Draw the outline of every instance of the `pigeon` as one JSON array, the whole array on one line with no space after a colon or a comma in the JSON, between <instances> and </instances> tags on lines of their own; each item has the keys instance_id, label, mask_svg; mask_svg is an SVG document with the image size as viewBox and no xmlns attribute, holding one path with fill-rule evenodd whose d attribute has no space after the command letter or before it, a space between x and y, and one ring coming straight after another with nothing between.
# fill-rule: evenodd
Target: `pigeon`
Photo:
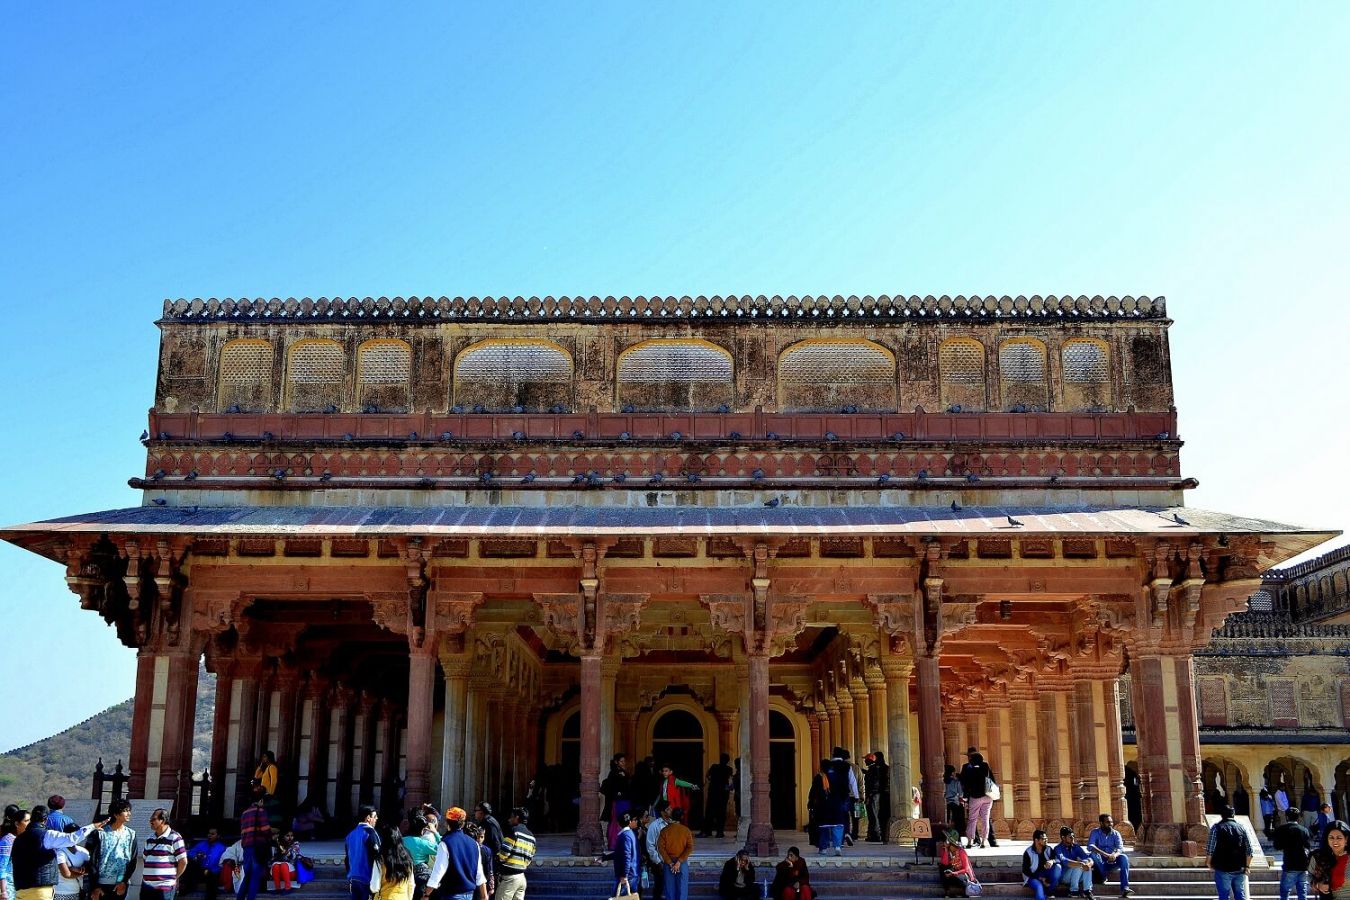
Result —
<instances>
[{"instance_id":1,"label":"pigeon","mask_svg":"<svg viewBox=\"0 0 1350 900\"><path fill-rule=\"evenodd\" d=\"M771 440L777 440L779 436L775 433L777 432L769 431L766 434L766 439Z\"/></svg>"},{"instance_id":2,"label":"pigeon","mask_svg":"<svg viewBox=\"0 0 1350 900\"><path fill-rule=\"evenodd\" d=\"M334 404L329 404L324 408L323 412L330 414L339 412L338 406Z\"/></svg>"},{"instance_id":3,"label":"pigeon","mask_svg":"<svg viewBox=\"0 0 1350 900\"><path fill-rule=\"evenodd\" d=\"M350 441L354 440L354 436L351 432L344 433L343 439L346 441Z\"/></svg>"},{"instance_id":4,"label":"pigeon","mask_svg":"<svg viewBox=\"0 0 1350 900\"><path fill-rule=\"evenodd\" d=\"M620 434L619 439L622 441L627 441L631 439L631 435L629 431L625 431Z\"/></svg>"},{"instance_id":5,"label":"pigeon","mask_svg":"<svg viewBox=\"0 0 1350 900\"><path fill-rule=\"evenodd\" d=\"M232 441L234 436L230 431L225 431L222 436L223 440L228 443Z\"/></svg>"},{"instance_id":6,"label":"pigeon","mask_svg":"<svg viewBox=\"0 0 1350 900\"><path fill-rule=\"evenodd\" d=\"M624 404L621 409L622 413L630 414L635 411L635 407L631 404Z\"/></svg>"},{"instance_id":7,"label":"pigeon","mask_svg":"<svg viewBox=\"0 0 1350 900\"><path fill-rule=\"evenodd\" d=\"M689 483L697 483L701 480L699 475L695 473L688 473L686 476L686 481Z\"/></svg>"},{"instance_id":8,"label":"pigeon","mask_svg":"<svg viewBox=\"0 0 1350 900\"><path fill-rule=\"evenodd\" d=\"M825 439L828 441L837 441L838 439L837 435L831 431L827 431L825 434Z\"/></svg>"},{"instance_id":9,"label":"pigeon","mask_svg":"<svg viewBox=\"0 0 1350 900\"><path fill-rule=\"evenodd\" d=\"M1009 525L1013 527L1020 527L1024 526L1024 523L1016 519L1010 515L1006 515L1006 518Z\"/></svg>"},{"instance_id":10,"label":"pigeon","mask_svg":"<svg viewBox=\"0 0 1350 900\"><path fill-rule=\"evenodd\" d=\"M1172 519L1176 524L1184 526L1189 526L1190 524L1187 520L1183 519L1179 514L1174 512L1172 515Z\"/></svg>"},{"instance_id":11,"label":"pigeon","mask_svg":"<svg viewBox=\"0 0 1350 900\"><path fill-rule=\"evenodd\" d=\"M486 408L483 404L479 403L480 404L474 404L472 408L472 412L476 414L482 414L487 412Z\"/></svg>"},{"instance_id":12,"label":"pigeon","mask_svg":"<svg viewBox=\"0 0 1350 900\"><path fill-rule=\"evenodd\" d=\"M955 499L950 503L950 508L952 512L958 512L962 510L962 508Z\"/></svg>"},{"instance_id":13,"label":"pigeon","mask_svg":"<svg viewBox=\"0 0 1350 900\"><path fill-rule=\"evenodd\" d=\"M949 407L947 411L950 413L962 413L962 404L954 404Z\"/></svg>"},{"instance_id":14,"label":"pigeon","mask_svg":"<svg viewBox=\"0 0 1350 900\"><path fill-rule=\"evenodd\" d=\"M520 405L516 405L512 407L512 412L517 414L521 414L525 412L524 407Z\"/></svg>"},{"instance_id":15,"label":"pigeon","mask_svg":"<svg viewBox=\"0 0 1350 900\"><path fill-rule=\"evenodd\" d=\"M198 470L193 469L185 476L185 480L190 481L195 481L199 476Z\"/></svg>"},{"instance_id":16,"label":"pigeon","mask_svg":"<svg viewBox=\"0 0 1350 900\"><path fill-rule=\"evenodd\" d=\"M565 407L561 404L555 404L550 408L550 412L554 414L561 414L565 412Z\"/></svg>"},{"instance_id":17,"label":"pigeon","mask_svg":"<svg viewBox=\"0 0 1350 900\"><path fill-rule=\"evenodd\" d=\"M753 480L757 481L761 480L766 476L762 468L757 468L752 471L751 475Z\"/></svg>"},{"instance_id":18,"label":"pigeon","mask_svg":"<svg viewBox=\"0 0 1350 900\"><path fill-rule=\"evenodd\" d=\"M534 482L536 478L536 474L533 470L522 477L521 481L526 484Z\"/></svg>"},{"instance_id":19,"label":"pigeon","mask_svg":"<svg viewBox=\"0 0 1350 900\"><path fill-rule=\"evenodd\" d=\"M584 433L580 430L574 430L572 433L572 438L575 440L581 440L585 437Z\"/></svg>"},{"instance_id":20,"label":"pigeon","mask_svg":"<svg viewBox=\"0 0 1350 900\"><path fill-rule=\"evenodd\" d=\"M683 437L682 433L678 431L674 431L670 434L670 438L675 441L680 441Z\"/></svg>"},{"instance_id":21,"label":"pigeon","mask_svg":"<svg viewBox=\"0 0 1350 900\"><path fill-rule=\"evenodd\" d=\"M420 487L427 488L433 487L435 483L434 479L427 477L420 478L418 483Z\"/></svg>"},{"instance_id":22,"label":"pigeon","mask_svg":"<svg viewBox=\"0 0 1350 900\"><path fill-rule=\"evenodd\" d=\"M1059 480L1060 475L1051 475L1049 479L1050 484L1057 484Z\"/></svg>"},{"instance_id":23,"label":"pigeon","mask_svg":"<svg viewBox=\"0 0 1350 900\"><path fill-rule=\"evenodd\" d=\"M274 440L274 434L269 431L264 431L262 435L262 440L266 441L270 441Z\"/></svg>"},{"instance_id":24,"label":"pigeon","mask_svg":"<svg viewBox=\"0 0 1350 900\"><path fill-rule=\"evenodd\" d=\"M903 432L897 432L892 435L892 439L897 442L902 441L906 438Z\"/></svg>"},{"instance_id":25,"label":"pigeon","mask_svg":"<svg viewBox=\"0 0 1350 900\"><path fill-rule=\"evenodd\" d=\"M149 431L144 429L139 439L143 443L148 442L149 438Z\"/></svg>"},{"instance_id":26,"label":"pigeon","mask_svg":"<svg viewBox=\"0 0 1350 900\"><path fill-rule=\"evenodd\" d=\"M978 475L974 473L969 473L966 477L967 482L974 483L979 481L980 479Z\"/></svg>"},{"instance_id":27,"label":"pigeon","mask_svg":"<svg viewBox=\"0 0 1350 900\"><path fill-rule=\"evenodd\" d=\"M440 433L440 441L447 442L453 439L453 433L448 431Z\"/></svg>"},{"instance_id":28,"label":"pigeon","mask_svg":"<svg viewBox=\"0 0 1350 900\"><path fill-rule=\"evenodd\" d=\"M419 438L419 434L416 430L409 433L408 438L411 441L417 441Z\"/></svg>"},{"instance_id":29,"label":"pigeon","mask_svg":"<svg viewBox=\"0 0 1350 900\"><path fill-rule=\"evenodd\" d=\"M663 474L658 472L652 475L649 479L649 484L659 484L665 480Z\"/></svg>"},{"instance_id":30,"label":"pigeon","mask_svg":"<svg viewBox=\"0 0 1350 900\"><path fill-rule=\"evenodd\" d=\"M512 432L512 436L514 440L519 441L525 440L526 436L524 432L518 430Z\"/></svg>"},{"instance_id":31,"label":"pigeon","mask_svg":"<svg viewBox=\"0 0 1350 900\"><path fill-rule=\"evenodd\" d=\"M883 485L887 484L891 480L891 475L888 473L884 473L879 476L877 480L878 484Z\"/></svg>"},{"instance_id":32,"label":"pigeon","mask_svg":"<svg viewBox=\"0 0 1350 900\"><path fill-rule=\"evenodd\" d=\"M584 482L586 478L585 474L581 473L576 473L572 479L572 484L578 484Z\"/></svg>"},{"instance_id":33,"label":"pigeon","mask_svg":"<svg viewBox=\"0 0 1350 900\"><path fill-rule=\"evenodd\" d=\"M929 476L929 471L926 469L920 469L916 475L917 479L921 482L928 480Z\"/></svg>"},{"instance_id":34,"label":"pigeon","mask_svg":"<svg viewBox=\"0 0 1350 900\"><path fill-rule=\"evenodd\" d=\"M627 472L621 472L613 477L613 482L621 484L627 481Z\"/></svg>"},{"instance_id":35,"label":"pigeon","mask_svg":"<svg viewBox=\"0 0 1350 900\"><path fill-rule=\"evenodd\" d=\"M159 440L166 441L171 439L170 433L163 431L157 433L157 439Z\"/></svg>"},{"instance_id":36,"label":"pigeon","mask_svg":"<svg viewBox=\"0 0 1350 900\"><path fill-rule=\"evenodd\" d=\"M770 508L778 508L781 502L781 497L775 497L772 499L764 502L763 506Z\"/></svg>"},{"instance_id":37,"label":"pigeon","mask_svg":"<svg viewBox=\"0 0 1350 900\"><path fill-rule=\"evenodd\" d=\"M451 408L451 412L455 414L462 414L466 408L461 404L456 404Z\"/></svg>"},{"instance_id":38,"label":"pigeon","mask_svg":"<svg viewBox=\"0 0 1350 900\"><path fill-rule=\"evenodd\" d=\"M741 440L741 434L737 431L731 431L729 434L729 438L732 440Z\"/></svg>"},{"instance_id":39,"label":"pigeon","mask_svg":"<svg viewBox=\"0 0 1350 900\"><path fill-rule=\"evenodd\" d=\"M162 507L167 505L167 500L163 498L153 498L152 503L158 507Z\"/></svg>"},{"instance_id":40,"label":"pigeon","mask_svg":"<svg viewBox=\"0 0 1350 900\"><path fill-rule=\"evenodd\" d=\"M725 414L730 412L730 408L728 404L722 402L717 408L717 413Z\"/></svg>"},{"instance_id":41,"label":"pigeon","mask_svg":"<svg viewBox=\"0 0 1350 900\"><path fill-rule=\"evenodd\" d=\"M494 473L491 470L480 473L479 481L485 484L490 483L494 480Z\"/></svg>"},{"instance_id":42,"label":"pigeon","mask_svg":"<svg viewBox=\"0 0 1350 900\"><path fill-rule=\"evenodd\" d=\"M1170 439L1170 432L1161 432L1156 435L1156 439L1160 441L1165 441Z\"/></svg>"},{"instance_id":43,"label":"pigeon","mask_svg":"<svg viewBox=\"0 0 1350 900\"><path fill-rule=\"evenodd\" d=\"M330 471L325 471L320 477L319 481L326 483L332 480L333 476Z\"/></svg>"},{"instance_id":44,"label":"pigeon","mask_svg":"<svg viewBox=\"0 0 1350 900\"><path fill-rule=\"evenodd\" d=\"M272 473L274 479L279 481L284 480L286 476L286 472L284 468L278 468Z\"/></svg>"},{"instance_id":45,"label":"pigeon","mask_svg":"<svg viewBox=\"0 0 1350 900\"><path fill-rule=\"evenodd\" d=\"M238 413L242 412L242 407L238 404L233 404L225 410L226 413Z\"/></svg>"},{"instance_id":46,"label":"pigeon","mask_svg":"<svg viewBox=\"0 0 1350 900\"><path fill-rule=\"evenodd\" d=\"M592 471L587 475L586 480L589 485L597 486L603 483L603 479L598 472Z\"/></svg>"},{"instance_id":47,"label":"pigeon","mask_svg":"<svg viewBox=\"0 0 1350 900\"><path fill-rule=\"evenodd\" d=\"M152 481L159 481L163 479L166 475L165 470L161 469L157 469L151 476Z\"/></svg>"}]
</instances>

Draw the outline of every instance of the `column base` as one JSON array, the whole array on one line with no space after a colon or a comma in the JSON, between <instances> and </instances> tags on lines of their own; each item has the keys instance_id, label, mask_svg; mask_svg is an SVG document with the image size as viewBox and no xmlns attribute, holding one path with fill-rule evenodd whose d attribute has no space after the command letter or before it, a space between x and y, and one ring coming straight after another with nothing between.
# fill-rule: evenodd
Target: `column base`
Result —
<instances>
[{"instance_id":1,"label":"column base","mask_svg":"<svg viewBox=\"0 0 1350 900\"><path fill-rule=\"evenodd\" d=\"M913 818L893 818L889 824L887 838L890 843L897 844L911 844L915 841L912 832Z\"/></svg>"},{"instance_id":2,"label":"column base","mask_svg":"<svg viewBox=\"0 0 1350 900\"><path fill-rule=\"evenodd\" d=\"M605 834L600 822L580 823L573 842L572 852L573 856L594 856L607 851Z\"/></svg>"},{"instance_id":3,"label":"column base","mask_svg":"<svg viewBox=\"0 0 1350 900\"><path fill-rule=\"evenodd\" d=\"M753 823L749 825L745 847L755 857L773 857L779 854L771 825Z\"/></svg>"},{"instance_id":4,"label":"column base","mask_svg":"<svg viewBox=\"0 0 1350 900\"><path fill-rule=\"evenodd\" d=\"M1186 844L1206 846L1209 828L1205 825L1187 825L1176 823L1145 823L1140 826L1135 842L1136 852L1148 855L1173 856L1184 853Z\"/></svg>"}]
</instances>

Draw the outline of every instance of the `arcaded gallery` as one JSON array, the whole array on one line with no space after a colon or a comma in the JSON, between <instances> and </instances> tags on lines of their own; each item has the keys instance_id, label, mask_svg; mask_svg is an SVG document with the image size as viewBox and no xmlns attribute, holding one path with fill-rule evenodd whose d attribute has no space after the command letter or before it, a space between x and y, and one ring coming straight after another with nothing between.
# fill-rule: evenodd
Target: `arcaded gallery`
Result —
<instances>
[{"instance_id":1,"label":"arcaded gallery","mask_svg":"<svg viewBox=\"0 0 1350 900\"><path fill-rule=\"evenodd\" d=\"M893 838L909 837L913 786L928 817L943 819L942 766L978 746L1007 786L993 814L1001 835L1094 821L1105 810L1127 823L1120 677L1128 673L1141 812L1138 846L1167 855L1206 833L1194 654L1261 586L1261 572L1318 544L1332 533L1184 506L1181 427L1173 402L1166 307L1160 298L709 297L176 300L163 306L159 373L146 435L143 505L8 527L3 538L64 565L69 589L139 654L130 768L132 795L189 801L196 684L201 661L217 679L211 766L216 815L237 814L260 750L275 750L290 803L306 797L340 818L366 800L393 809L417 802L518 804L538 772L570 772L580 799L565 822L580 854L601 848L599 784L614 753L657 757L694 783L723 752L740 764L740 834L756 853L774 852L774 830L801 828L815 762L837 745L890 760Z\"/></svg>"}]
</instances>

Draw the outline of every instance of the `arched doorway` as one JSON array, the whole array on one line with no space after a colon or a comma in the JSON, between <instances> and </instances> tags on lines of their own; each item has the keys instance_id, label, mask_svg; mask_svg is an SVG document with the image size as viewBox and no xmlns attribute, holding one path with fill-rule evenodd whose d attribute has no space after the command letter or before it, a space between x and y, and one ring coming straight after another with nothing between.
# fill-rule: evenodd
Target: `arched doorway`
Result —
<instances>
[{"instance_id":1,"label":"arched doorway","mask_svg":"<svg viewBox=\"0 0 1350 900\"><path fill-rule=\"evenodd\" d=\"M1210 757L1204 759L1202 765L1202 787L1206 813L1219 814L1223 806L1232 805L1238 815L1250 815L1252 804L1247 780L1241 766L1223 757Z\"/></svg>"},{"instance_id":2,"label":"arched doorway","mask_svg":"<svg viewBox=\"0 0 1350 900\"><path fill-rule=\"evenodd\" d=\"M677 778L702 787L705 764L705 735L701 720L689 711L678 707L663 711L653 723L651 750L658 767L669 765ZM702 813L702 795L696 795L691 801L692 809L686 811L686 824L695 829L701 825Z\"/></svg>"},{"instance_id":3,"label":"arched doorway","mask_svg":"<svg viewBox=\"0 0 1350 900\"><path fill-rule=\"evenodd\" d=\"M771 710L769 716L770 750L770 812L772 827L777 830L794 830L798 829L797 812L797 746L796 733L792 723L785 714L777 710Z\"/></svg>"},{"instance_id":4,"label":"arched doorway","mask_svg":"<svg viewBox=\"0 0 1350 900\"><path fill-rule=\"evenodd\" d=\"M1125 793L1127 819L1137 832L1142 824L1142 798L1139 773L1136 762L1126 762L1124 773Z\"/></svg>"},{"instance_id":5,"label":"arched doorway","mask_svg":"<svg viewBox=\"0 0 1350 900\"><path fill-rule=\"evenodd\" d=\"M1333 793L1331 800L1336 817L1344 822L1350 815L1350 758L1341 762L1336 768Z\"/></svg>"},{"instance_id":6,"label":"arched doorway","mask_svg":"<svg viewBox=\"0 0 1350 900\"><path fill-rule=\"evenodd\" d=\"M579 810L571 800L580 794L581 726L581 715L579 707L564 719L560 731L559 761L552 774L548 790L550 801L551 823L557 831L572 831L576 828Z\"/></svg>"},{"instance_id":7,"label":"arched doorway","mask_svg":"<svg viewBox=\"0 0 1350 900\"><path fill-rule=\"evenodd\" d=\"M1277 808L1289 807L1298 808L1305 792L1310 789L1317 791L1319 781L1316 773L1308 762L1297 757L1285 756L1271 760L1265 767L1264 774L1265 782L1272 794L1276 798ZM1283 799L1278 795L1281 790L1285 792Z\"/></svg>"}]
</instances>

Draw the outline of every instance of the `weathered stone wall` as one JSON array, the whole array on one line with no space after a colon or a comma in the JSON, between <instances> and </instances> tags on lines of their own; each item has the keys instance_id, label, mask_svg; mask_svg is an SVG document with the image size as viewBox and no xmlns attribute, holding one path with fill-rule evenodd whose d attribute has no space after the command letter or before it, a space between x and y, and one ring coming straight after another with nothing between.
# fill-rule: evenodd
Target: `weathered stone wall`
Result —
<instances>
[{"instance_id":1,"label":"weathered stone wall","mask_svg":"<svg viewBox=\"0 0 1350 900\"><path fill-rule=\"evenodd\" d=\"M970 323L943 321L853 325L788 322L534 323L527 324L380 322L163 322L156 408L165 412L198 411L322 411L330 397L340 412L379 407L381 411L447 412L455 403L454 366L463 351L484 341L554 343L571 358L574 375L567 389L486 394L493 405L519 401L545 412L554 402L570 411L641 409L749 410L878 408L942 410L959 404L962 410L1167 410L1173 403L1165 320L1128 320L1039 324L1014 322ZM731 354L731 382L679 384L673 379L617 384L620 356L646 341L705 341ZM840 355L877 346L894 361L891 382L823 378L816 385L780 385L778 364L789 347L809 339L829 339ZM363 344L381 339L407 342L411 359L408 385L399 387L362 385L357 360ZM316 397L314 383L300 384L287 364L303 341L335 341L343 364L339 376ZM222 382L222 349L234 340L267 341L265 376L251 386ZM1099 341L1105 349L1105 383L1066 380L1064 347L1074 339ZM1043 349L1044 382L1003 380L1000 372L1014 363L1002 354L1008 342L1032 337ZM977 341L983 367L958 385L943 373L941 347L956 338Z\"/></svg>"}]
</instances>

